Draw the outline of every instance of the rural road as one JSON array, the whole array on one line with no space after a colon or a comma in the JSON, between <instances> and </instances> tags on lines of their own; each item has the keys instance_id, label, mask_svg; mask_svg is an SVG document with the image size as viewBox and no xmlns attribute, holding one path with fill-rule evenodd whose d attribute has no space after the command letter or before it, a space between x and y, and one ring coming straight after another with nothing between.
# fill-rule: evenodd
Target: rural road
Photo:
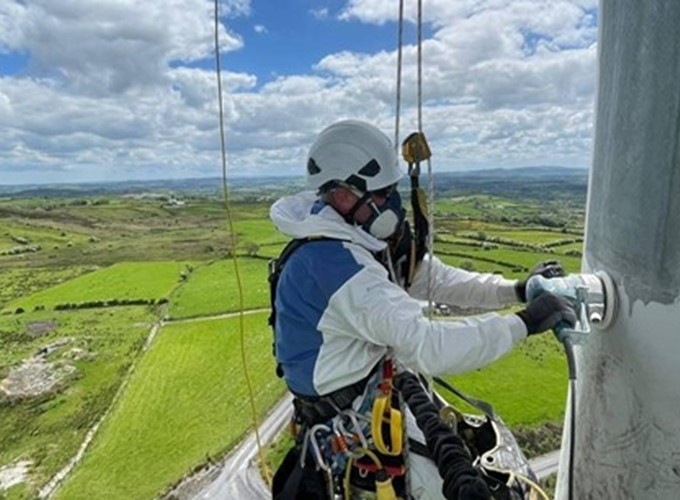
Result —
<instances>
[{"instance_id":1,"label":"rural road","mask_svg":"<svg viewBox=\"0 0 680 500\"><path fill-rule=\"evenodd\" d=\"M215 480L198 494L194 499L225 499L258 500L272 497L270 491L262 478L255 462L258 451L254 433L251 433L225 460L219 475ZM271 442L290 419L292 412L292 395L287 395L273 410L260 426L260 437L263 445Z\"/></svg>"},{"instance_id":2,"label":"rural road","mask_svg":"<svg viewBox=\"0 0 680 500\"><path fill-rule=\"evenodd\" d=\"M270 498L272 494L264 481L256 464L257 446L254 434L250 434L225 460L218 477L195 496L193 500L220 500L224 499L259 500ZM292 407L291 401L292 397L288 394L273 410L260 427L260 435L263 445L271 442L291 417ZM542 479L557 471L560 451L558 450L530 460L531 465L538 478Z\"/></svg>"}]
</instances>

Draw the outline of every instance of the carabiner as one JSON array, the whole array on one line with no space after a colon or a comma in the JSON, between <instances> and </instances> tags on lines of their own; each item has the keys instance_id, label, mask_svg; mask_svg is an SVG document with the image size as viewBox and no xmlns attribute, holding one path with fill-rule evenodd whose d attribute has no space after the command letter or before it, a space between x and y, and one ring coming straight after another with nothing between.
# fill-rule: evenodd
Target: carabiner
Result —
<instances>
[{"instance_id":1,"label":"carabiner","mask_svg":"<svg viewBox=\"0 0 680 500\"><path fill-rule=\"evenodd\" d=\"M368 447L368 441L364 433L361 428L356 413L352 410L346 410L340 413L340 418L338 421L338 425L343 432L350 435L354 438L355 435L358 436L360 447L367 449ZM343 417L347 417L351 422L353 427L351 431L347 431L342 420Z\"/></svg>"}]
</instances>

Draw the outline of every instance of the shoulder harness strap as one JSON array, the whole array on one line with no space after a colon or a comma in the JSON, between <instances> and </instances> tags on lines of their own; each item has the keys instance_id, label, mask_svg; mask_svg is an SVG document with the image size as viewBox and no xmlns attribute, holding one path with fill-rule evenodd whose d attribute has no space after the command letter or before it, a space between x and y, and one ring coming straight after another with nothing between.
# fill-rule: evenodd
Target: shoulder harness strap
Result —
<instances>
[{"instance_id":1,"label":"shoulder harness strap","mask_svg":"<svg viewBox=\"0 0 680 500\"><path fill-rule=\"evenodd\" d=\"M276 321L276 308L275 306L276 292L280 276L283 270L285 264L296 250L307 243L317 241L340 241L334 238L322 237L310 237L299 239L293 239L286 245L277 258L270 260L268 266L268 279L270 291L270 305L271 311L268 319L268 323L273 331L272 353L276 360L276 333L275 329ZM281 366L278 362L276 368L276 373L279 378L283 377L283 371Z\"/></svg>"}]
</instances>

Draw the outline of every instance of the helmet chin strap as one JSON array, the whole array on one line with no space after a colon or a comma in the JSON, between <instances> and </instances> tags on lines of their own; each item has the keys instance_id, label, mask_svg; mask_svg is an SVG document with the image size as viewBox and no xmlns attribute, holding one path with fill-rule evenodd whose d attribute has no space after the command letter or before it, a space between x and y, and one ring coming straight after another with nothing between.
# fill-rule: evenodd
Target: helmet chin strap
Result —
<instances>
[{"instance_id":1,"label":"helmet chin strap","mask_svg":"<svg viewBox=\"0 0 680 500\"><path fill-rule=\"evenodd\" d=\"M364 192L361 196L355 203L347 214L343 216L348 223L352 224L356 224L355 216L358 210L365 204L370 200L369 206L375 211L378 209L372 201L370 192Z\"/></svg>"}]
</instances>

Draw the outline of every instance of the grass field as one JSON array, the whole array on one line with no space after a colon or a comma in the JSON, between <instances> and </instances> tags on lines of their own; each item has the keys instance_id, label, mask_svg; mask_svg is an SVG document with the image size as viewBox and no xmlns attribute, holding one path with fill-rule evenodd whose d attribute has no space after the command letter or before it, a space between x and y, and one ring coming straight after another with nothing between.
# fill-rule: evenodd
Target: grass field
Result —
<instances>
[{"instance_id":1,"label":"grass field","mask_svg":"<svg viewBox=\"0 0 680 500\"><path fill-rule=\"evenodd\" d=\"M131 380L127 391L96 439L90 452L71 478L55 497L68 500L102 498L134 500L152 498L208 457L220 457L244 434L252 422L240 355L238 318L226 320L206 321L165 326ZM274 365L271 356L271 333L266 324L266 314L245 316L246 347L250 373L255 390L257 407L261 417L283 393L283 384L274 374Z\"/></svg>"},{"instance_id":2,"label":"grass field","mask_svg":"<svg viewBox=\"0 0 680 500\"><path fill-rule=\"evenodd\" d=\"M39 245L47 250L57 246L75 245L88 243L88 235L80 232L69 231L55 227L45 227L36 225L26 222L25 223L5 221L0 222L0 251L19 246L22 244L17 241L25 241L24 245Z\"/></svg>"},{"instance_id":3,"label":"grass field","mask_svg":"<svg viewBox=\"0 0 680 500\"><path fill-rule=\"evenodd\" d=\"M565 234L558 232L529 230L525 228L519 228L514 230L496 231L489 233L492 235L520 242L541 245L567 239L574 239L572 235Z\"/></svg>"},{"instance_id":4,"label":"grass field","mask_svg":"<svg viewBox=\"0 0 680 500\"><path fill-rule=\"evenodd\" d=\"M529 338L500 360L484 368L467 374L444 378L472 396L492 403L495 409L508 425L534 426L546 421L559 421L563 417L568 379L566 362L561 346L550 332L542 335ZM461 401L448 395L444 389L439 392L456 405L460 405Z\"/></svg>"},{"instance_id":5,"label":"grass field","mask_svg":"<svg viewBox=\"0 0 680 500\"><path fill-rule=\"evenodd\" d=\"M272 222L267 218L244 220L235 222L235 230L238 236L239 245L245 245L250 242L257 244L269 244L284 241L288 238L278 232Z\"/></svg>"},{"instance_id":6,"label":"grass field","mask_svg":"<svg viewBox=\"0 0 680 500\"><path fill-rule=\"evenodd\" d=\"M130 262L120 263L74 279L21 299L11 302L4 309L8 311L13 311L20 307L27 311L32 310L37 306L43 306L48 309L58 304L99 300L122 299L157 299L168 296L180 282L180 275L191 263L169 261L171 262Z\"/></svg>"},{"instance_id":7,"label":"grass field","mask_svg":"<svg viewBox=\"0 0 680 500\"><path fill-rule=\"evenodd\" d=\"M73 266L62 268L13 268L0 271L0 311L9 302L25 297L29 296L40 291L66 282L81 275L97 270L97 266Z\"/></svg>"},{"instance_id":8,"label":"grass field","mask_svg":"<svg viewBox=\"0 0 680 500\"><path fill-rule=\"evenodd\" d=\"M0 403L0 464L7 464L23 456L32 461L29 483L17 487L16 492L9 491L10 498L35 498L37 489L66 464L79 447L86 433L109 406L126 370L139 353L154 319L144 307L111 308L104 312L97 311L45 312L0 317L0 379L8 374L10 368L18 365L23 360L32 356L42 347L60 340L65 342L63 346L56 348L46 357L50 362L73 365L77 370L63 390L52 395L29 399L10 405ZM54 330L41 337L34 337L33 324L52 322Z\"/></svg>"},{"instance_id":9,"label":"grass field","mask_svg":"<svg viewBox=\"0 0 680 500\"><path fill-rule=\"evenodd\" d=\"M454 243L441 242L436 244L436 252L440 251L443 256L449 253L455 253L458 258L473 260L476 270L489 270L489 260L497 261L498 265L492 265L491 271L498 270L504 274L513 272L513 268L521 268L523 274L538 262L548 260L560 260L568 272L579 272L581 264L581 259L576 257L568 256L558 253L544 253L500 245L496 248L486 249Z\"/></svg>"},{"instance_id":10,"label":"grass field","mask_svg":"<svg viewBox=\"0 0 680 500\"><path fill-rule=\"evenodd\" d=\"M232 258L218 261L206 266L199 267L194 271L185 285L178 289L172 299L168 314L170 318L175 319L217 314L239 310L239 292ZM245 309L251 309L269 306L269 293L267 277L268 262L264 259L244 258L239 258L238 263L244 294L243 299Z\"/></svg>"}]
</instances>

